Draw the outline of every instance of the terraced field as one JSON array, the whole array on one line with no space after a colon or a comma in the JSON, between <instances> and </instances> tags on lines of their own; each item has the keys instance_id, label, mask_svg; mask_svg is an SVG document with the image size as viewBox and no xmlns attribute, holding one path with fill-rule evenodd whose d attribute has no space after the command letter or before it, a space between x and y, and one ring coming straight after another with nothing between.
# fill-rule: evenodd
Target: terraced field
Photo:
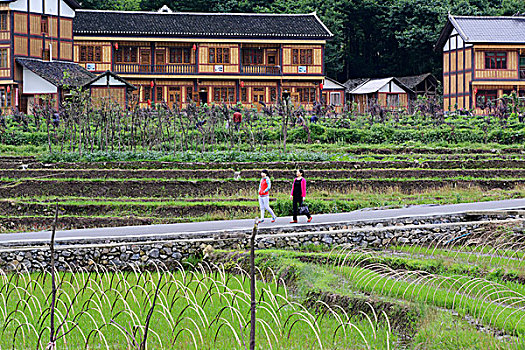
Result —
<instances>
[{"instance_id":1,"label":"terraced field","mask_svg":"<svg viewBox=\"0 0 525 350\"><path fill-rule=\"evenodd\" d=\"M525 192L525 162L522 149L514 148L493 150L481 149L389 149L353 148L343 161L319 162L275 162L269 163L241 162L194 163L164 162L158 161L45 163L33 157L0 157L0 231L15 231L40 230L48 228L57 200L61 211L60 229L106 226L139 225L220 219L251 218L258 214L256 194L260 169L269 168L273 183L272 204L279 216L289 215L291 207L288 195L295 168L305 168L308 182L308 202L313 213L342 212L365 208L396 207L413 204L437 204L492 200L522 197Z\"/></svg>"}]
</instances>

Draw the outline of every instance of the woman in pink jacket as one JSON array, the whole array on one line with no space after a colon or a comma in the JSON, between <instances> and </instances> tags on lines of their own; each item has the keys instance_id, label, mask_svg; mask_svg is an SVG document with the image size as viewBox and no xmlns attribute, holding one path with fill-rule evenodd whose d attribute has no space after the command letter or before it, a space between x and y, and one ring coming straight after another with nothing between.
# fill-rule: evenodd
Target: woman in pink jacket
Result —
<instances>
[{"instance_id":1,"label":"woman in pink jacket","mask_svg":"<svg viewBox=\"0 0 525 350\"><path fill-rule=\"evenodd\" d=\"M303 176L304 176L304 171L300 168L296 173L296 177L293 182L291 194L290 198L292 199L293 203L293 220L289 223L298 223L297 219L299 208L303 203L305 199L306 195L306 181ZM305 215L307 216L308 220L307 222L311 222L312 218L308 211Z\"/></svg>"}]
</instances>

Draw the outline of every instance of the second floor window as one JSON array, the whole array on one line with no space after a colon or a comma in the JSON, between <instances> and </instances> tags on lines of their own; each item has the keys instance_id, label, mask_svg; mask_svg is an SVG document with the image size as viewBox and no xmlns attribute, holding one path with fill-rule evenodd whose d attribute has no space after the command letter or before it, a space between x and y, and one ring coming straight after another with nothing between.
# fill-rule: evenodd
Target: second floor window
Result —
<instances>
[{"instance_id":1,"label":"second floor window","mask_svg":"<svg viewBox=\"0 0 525 350\"><path fill-rule=\"evenodd\" d=\"M41 21L41 33L44 34L48 34L49 32L49 28L48 17L44 16L42 16Z\"/></svg>"},{"instance_id":2,"label":"second floor window","mask_svg":"<svg viewBox=\"0 0 525 350\"><path fill-rule=\"evenodd\" d=\"M170 51L170 63L182 63L189 64L190 62L191 52L189 48L171 48Z\"/></svg>"},{"instance_id":3,"label":"second floor window","mask_svg":"<svg viewBox=\"0 0 525 350\"><path fill-rule=\"evenodd\" d=\"M263 63L263 57L264 51L261 49L245 49L247 50L243 50L242 60L242 64L245 65L262 65Z\"/></svg>"},{"instance_id":4,"label":"second floor window","mask_svg":"<svg viewBox=\"0 0 525 350\"><path fill-rule=\"evenodd\" d=\"M507 69L507 53L505 52L485 52L485 69Z\"/></svg>"},{"instance_id":5,"label":"second floor window","mask_svg":"<svg viewBox=\"0 0 525 350\"><path fill-rule=\"evenodd\" d=\"M0 49L0 68L9 68L8 61L8 49Z\"/></svg>"},{"instance_id":6,"label":"second floor window","mask_svg":"<svg viewBox=\"0 0 525 350\"><path fill-rule=\"evenodd\" d=\"M138 51L136 47L120 47L115 53L115 61L118 63L137 63L138 61L138 55L137 53Z\"/></svg>"},{"instance_id":7,"label":"second floor window","mask_svg":"<svg viewBox=\"0 0 525 350\"><path fill-rule=\"evenodd\" d=\"M313 49L293 49L292 52L292 64L295 65L312 65L313 63Z\"/></svg>"},{"instance_id":8,"label":"second floor window","mask_svg":"<svg viewBox=\"0 0 525 350\"><path fill-rule=\"evenodd\" d=\"M7 31L8 29L8 17L7 13L0 13L0 30L3 31Z\"/></svg>"},{"instance_id":9,"label":"second floor window","mask_svg":"<svg viewBox=\"0 0 525 350\"><path fill-rule=\"evenodd\" d=\"M230 49L228 48L210 48L209 51L209 63L230 63Z\"/></svg>"},{"instance_id":10,"label":"second floor window","mask_svg":"<svg viewBox=\"0 0 525 350\"><path fill-rule=\"evenodd\" d=\"M80 62L102 62L102 47L100 46L80 46Z\"/></svg>"}]
</instances>

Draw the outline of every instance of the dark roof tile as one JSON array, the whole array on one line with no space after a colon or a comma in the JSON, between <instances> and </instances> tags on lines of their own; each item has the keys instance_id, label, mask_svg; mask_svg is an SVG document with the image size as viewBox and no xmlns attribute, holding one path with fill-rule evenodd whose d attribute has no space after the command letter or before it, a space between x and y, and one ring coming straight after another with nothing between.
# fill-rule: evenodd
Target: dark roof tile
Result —
<instances>
[{"instance_id":1,"label":"dark roof tile","mask_svg":"<svg viewBox=\"0 0 525 350\"><path fill-rule=\"evenodd\" d=\"M56 86L59 87L67 86L72 87L81 87L96 77L95 75L79 65L71 62L55 61L44 61L36 59L24 58L16 58L16 62ZM65 72L67 76L65 78Z\"/></svg>"},{"instance_id":2,"label":"dark roof tile","mask_svg":"<svg viewBox=\"0 0 525 350\"><path fill-rule=\"evenodd\" d=\"M78 10L74 22L74 31L75 35L85 34L126 36L135 35L169 36L186 37L218 37L303 38L327 39L333 36L315 14L286 14L282 15L270 14L228 14L206 13L168 13Z\"/></svg>"}]
</instances>

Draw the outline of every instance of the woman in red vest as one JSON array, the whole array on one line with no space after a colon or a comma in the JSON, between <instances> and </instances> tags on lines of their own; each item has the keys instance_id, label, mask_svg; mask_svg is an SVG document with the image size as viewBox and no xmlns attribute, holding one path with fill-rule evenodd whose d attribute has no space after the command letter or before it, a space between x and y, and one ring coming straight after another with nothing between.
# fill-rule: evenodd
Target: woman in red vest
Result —
<instances>
[{"instance_id":1,"label":"woman in red vest","mask_svg":"<svg viewBox=\"0 0 525 350\"><path fill-rule=\"evenodd\" d=\"M259 202L261 214L261 219L257 222L261 223L264 222L265 214L265 209L271 214L272 218L272 223L276 221L276 216L272 210L269 205L269 191L271 188L271 181L269 177L269 173L268 170L262 170L261 175L261 179L259 187Z\"/></svg>"}]
</instances>

